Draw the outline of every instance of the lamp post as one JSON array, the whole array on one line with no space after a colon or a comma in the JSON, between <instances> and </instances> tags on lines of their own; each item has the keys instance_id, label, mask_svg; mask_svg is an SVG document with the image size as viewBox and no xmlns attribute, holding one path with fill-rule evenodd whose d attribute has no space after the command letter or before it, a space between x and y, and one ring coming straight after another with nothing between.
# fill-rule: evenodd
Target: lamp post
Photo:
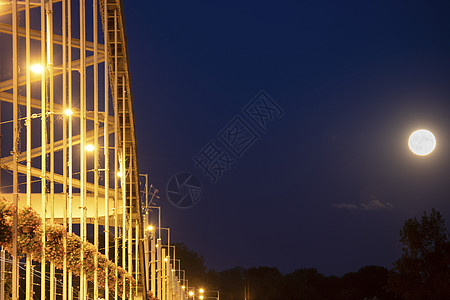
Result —
<instances>
[{"instance_id":1,"label":"lamp post","mask_svg":"<svg viewBox=\"0 0 450 300\"><path fill-rule=\"evenodd\" d=\"M179 259L175 259L174 257L174 261L175 275L177 279L176 283L177 289L176 288L177 294L181 295L183 293L184 289L183 286L184 288L184 281L182 285L181 282L181 269L180 271L181 265L181 260ZM178 262L178 268L176 268L176 262Z\"/></svg>"},{"instance_id":2,"label":"lamp post","mask_svg":"<svg viewBox=\"0 0 450 300\"><path fill-rule=\"evenodd\" d=\"M143 223L146 230L145 232L151 232L147 237L147 234L144 234L144 250L145 254L144 261L146 279L146 290L153 290L150 286L150 277L149 270L151 264L149 260L149 246L148 239L152 245L154 239L152 234L153 230L153 226L149 225L150 223L149 216L149 212L148 205L149 207L148 198L148 174L140 174L138 175L145 178L145 202L144 215L144 219ZM151 275L153 278L153 273ZM153 252L153 248L151 251ZM154 293L154 288L153 291Z\"/></svg>"},{"instance_id":3,"label":"lamp post","mask_svg":"<svg viewBox=\"0 0 450 300\"><path fill-rule=\"evenodd\" d=\"M185 270L181 270L179 271L183 273L182 281L183 281L182 285L182 289L185 290L187 286L187 282L186 284L187 280L185 278Z\"/></svg>"},{"instance_id":4,"label":"lamp post","mask_svg":"<svg viewBox=\"0 0 450 300\"><path fill-rule=\"evenodd\" d=\"M170 247L170 228L163 228L160 226L158 226L159 232L159 236L157 246L158 244L158 254L160 255L157 259L158 263L159 262L163 259L164 256L164 262L162 262L162 266L159 266L160 274L160 276L158 282L158 287L162 292L162 298L165 299L167 291L166 288L167 272L166 263L166 259L168 259L166 255L165 249L162 248L161 231L162 229L167 230L168 234L167 242ZM168 248L168 253L169 251L169 246ZM161 286L160 284L159 282L161 282ZM169 255L169 253L166 254Z\"/></svg>"},{"instance_id":5,"label":"lamp post","mask_svg":"<svg viewBox=\"0 0 450 300\"><path fill-rule=\"evenodd\" d=\"M195 300L195 292L192 290L188 292L188 296L191 297L192 297L193 300Z\"/></svg>"},{"instance_id":6,"label":"lamp post","mask_svg":"<svg viewBox=\"0 0 450 300\"><path fill-rule=\"evenodd\" d=\"M167 247L167 251L168 251L167 253L170 258L171 261L173 261L173 264L175 268L176 260L178 259L175 259L176 249L174 245L162 245L162 247ZM173 249L173 257L170 256L170 249ZM180 261L179 258L178 261Z\"/></svg>"},{"instance_id":7,"label":"lamp post","mask_svg":"<svg viewBox=\"0 0 450 300\"><path fill-rule=\"evenodd\" d=\"M161 208L158 206L149 206L147 207L151 210L152 209L158 209L158 239L162 238L161 237ZM155 191L155 192L156 193L158 190ZM153 197L152 198L153 200ZM151 203L151 200L150 201Z\"/></svg>"},{"instance_id":8,"label":"lamp post","mask_svg":"<svg viewBox=\"0 0 450 300\"><path fill-rule=\"evenodd\" d=\"M220 300L220 294L219 290L210 290L200 289L204 291L202 292L203 298L201 299L213 299ZM217 295L211 296L207 296L204 294L208 293L212 293L213 292L217 294Z\"/></svg>"},{"instance_id":9,"label":"lamp post","mask_svg":"<svg viewBox=\"0 0 450 300\"><path fill-rule=\"evenodd\" d=\"M166 230L167 232L167 241L168 249L168 253L169 255L170 241L170 228L164 228L159 226L158 228L160 233L161 231L162 230ZM161 238L161 236L158 237Z\"/></svg>"},{"instance_id":10,"label":"lamp post","mask_svg":"<svg viewBox=\"0 0 450 300\"><path fill-rule=\"evenodd\" d=\"M147 188L148 184L148 178L147 174L139 174L146 177L146 195L145 216L144 224L146 232L151 232L146 238L146 242L144 244L146 256L145 257L146 274L148 279L147 285L157 298L161 298L162 278L162 256L161 249L161 208L158 206L151 206L150 203L154 197L159 197L155 195L158 191L156 188L151 198L148 202L148 192ZM150 224L150 210L158 208L158 226L154 226ZM148 244L147 239L150 238L150 252L148 248ZM167 237L170 242L170 230ZM158 229L158 235L156 235L156 229ZM150 267L150 276L148 273Z\"/></svg>"},{"instance_id":11,"label":"lamp post","mask_svg":"<svg viewBox=\"0 0 450 300\"><path fill-rule=\"evenodd\" d=\"M147 281L147 289L149 289L153 292L155 292L154 288L155 276L155 270L154 263L155 257L154 259L155 253L155 239L154 232L155 228L151 225L148 225L145 229L144 241L145 261L145 270ZM151 252L151 260L149 260L149 252ZM150 240L150 248L149 250L149 245L148 240Z\"/></svg>"},{"instance_id":12,"label":"lamp post","mask_svg":"<svg viewBox=\"0 0 450 300\"><path fill-rule=\"evenodd\" d=\"M184 300L186 297L186 288L184 280L184 277L183 280L183 284L181 286L181 299Z\"/></svg>"}]
</instances>

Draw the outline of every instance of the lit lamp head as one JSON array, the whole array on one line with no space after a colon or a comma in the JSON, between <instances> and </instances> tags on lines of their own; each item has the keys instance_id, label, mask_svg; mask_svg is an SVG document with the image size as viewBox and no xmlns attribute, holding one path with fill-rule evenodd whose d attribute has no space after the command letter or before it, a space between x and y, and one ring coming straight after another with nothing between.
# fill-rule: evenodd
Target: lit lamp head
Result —
<instances>
[{"instance_id":1,"label":"lit lamp head","mask_svg":"<svg viewBox=\"0 0 450 300\"><path fill-rule=\"evenodd\" d=\"M204 293L204 289L202 288L200 288L199 291L201 294Z\"/></svg>"},{"instance_id":2,"label":"lit lamp head","mask_svg":"<svg viewBox=\"0 0 450 300\"><path fill-rule=\"evenodd\" d=\"M194 292L192 291L190 291L189 294L189 296L192 296L190 297L194 296Z\"/></svg>"},{"instance_id":3,"label":"lit lamp head","mask_svg":"<svg viewBox=\"0 0 450 300\"><path fill-rule=\"evenodd\" d=\"M202 296L201 294L199 297L200 300L203 300L204 298L203 294Z\"/></svg>"},{"instance_id":4,"label":"lit lamp head","mask_svg":"<svg viewBox=\"0 0 450 300\"><path fill-rule=\"evenodd\" d=\"M67 116L71 116L73 113L73 111L69 109L66 109L64 112L65 115Z\"/></svg>"},{"instance_id":5,"label":"lit lamp head","mask_svg":"<svg viewBox=\"0 0 450 300\"><path fill-rule=\"evenodd\" d=\"M30 66L30 70L34 73L39 74L43 72L44 71L44 67L41 67L43 66L39 64L35 64Z\"/></svg>"},{"instance_id":6,"label":"lit lamp head","mask_svg":"<svg viewBox=\"0 0 450 300\"><path fill-rule=\"evenodd\" d=\"M85 146L85 150L88 152L91 152L95 150L95 149L94 145L90 144L88 144Z\"/></svg>"},{"instance_id":7,"label":"lit lamp head","mask_svg":"<svg viewBox=\"0 0 450 300\"><path fill-rule=\"evenodd\" d=\"M155 228L151 225L150 224L147 228L148 231L153 231L154 229Z\"/></svg>"},{"instance_id":8,"label":"lit lamp head","mask_svg":"<svg viewBox=\"0 0 450 300\"><path fill-rule=\"evenodd\" d=\"M183 285L181 286L182 290L185 290L186 287Z\"/></svg>"}]
</instances>

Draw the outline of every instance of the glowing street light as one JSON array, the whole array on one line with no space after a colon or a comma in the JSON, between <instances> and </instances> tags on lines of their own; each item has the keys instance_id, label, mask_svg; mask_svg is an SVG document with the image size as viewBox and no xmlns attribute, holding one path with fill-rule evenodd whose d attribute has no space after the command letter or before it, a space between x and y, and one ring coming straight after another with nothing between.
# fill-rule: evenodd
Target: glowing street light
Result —
<instances>
[{"instance_id":1,"label":"glowing street light","mask_svg":"<svg viewBox=\"0 0 450 300\"><path fill-rule=\"evenodd\" d=\"M151 225L150 224L147 228L148 231L153 231L154 229L155 228Z\"/></svg>"},{"instance_id":2,"label":"glowing street light","mask_svg":"<svg viewBox=\"0 0 450 300\"><path fill-rule=\"evenodd\" d=\"M35 64L30 66L30 70L34 73L39 74L43 72L44 71L44 67L42 65L38 64Z\"/></svg>"},{"instance_id":3,"label":"glowing street light","mask_svg":"<svg viewBox=\"0 0 450 300\"><path fill-rule=\"evenodd\" d=\"M65 115L67 116L71 116L73 113L74 112L70 109L66 109L64 112Z\"/></svg>"},{"instance_id":4,"label":"glowing street light","mask_svg":"<svg viewBox=\"0 0 450 300\"><path fill-rule=\"evenodd\" d=\"M91 152L95 150L95 149L94 145L90 144L88 144L85 146L85 150L89 152Z\"/></svg>"},{"instance_id":5,"label":"glowing street light","mask_svg":"<svg viewBox=\"0 0 450 300\"><path fill-rule=\"evenodd\" d=\"M202 288L200 288L199 291L201 295L199 298L200 299L212 299L219 300L220 298L220 291L218 290L205 290ZM207 294L210 295L210 293L217 293L217 295L211 296L206 296L203 294Z\"/></svg>"},{"instance_id":6,"label":"glowing street light","mask_svg":"<svg viewBox=\"0 0 450 300\"><path fill-rule=\"evenodd\" d=\"M203 300L204 298L203 294L202 296L201 294L199 297L200 300Z\"/></svg>"},{"instance_id":7,"label":"glowing street light","mask_svg":"<svg viewBox=\"0 0 450 300\"><path fill-rule=\"evenodd\" d=\"M192 296L190 297L194 296L194 292L193 291L189 291L189 296Z\"/></svg>"}]
</instances>

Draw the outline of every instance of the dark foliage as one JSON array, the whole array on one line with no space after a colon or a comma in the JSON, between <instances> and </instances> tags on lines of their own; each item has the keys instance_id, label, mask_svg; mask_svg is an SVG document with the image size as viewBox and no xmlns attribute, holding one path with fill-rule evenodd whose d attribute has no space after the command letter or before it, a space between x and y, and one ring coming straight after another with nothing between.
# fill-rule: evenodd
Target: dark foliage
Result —
<instances>
[{"instance_id":1,"label":"dark foliage","mask_svg":"<svg viewBox=\"0 0 450 300\"><path fill-rule=\"evenodd\" d=\"M362 267L359 271L345 274L341 277L323 275L313 268L296 270L288 274L282 274L277 268L269 267L255 267L247 269L241 267L237 267L220 272L208 271L204 265L203 258L182 243L177 243L176 247L177 255L182 261L182 268L186 270L186 276L189 280L189 287L203 287L209 290L220 290L220 300L243 300L247 291L247 298L251 300L255 299L276 300L281 299L336 300L361 300L365 299L388 300L397 300L394 294L386 291L387 280L389 271L385 267L375 266Z\"/></svg>"},{"instance_id":2,"label":"dark foliage","mask_svg":"<svg viewBox=\"0 0 450 300\"><path fill-rule=\"evenodd\" d=\"M246 283L249 291L248 299L287 299L294 300L298 299L321 300L360 300L367 299L390 300L398 299L393 294L386 291L386 284L389 271L386 268L378 266L368 266L362 268L357 272L348 273L340 277L323 275L313 268L305 269L298 269L291 273L283 275L275 268L263 267L251 268L247 270L240 268L236 268L217 273L220 281L219 287L221 294L220 298L223 300L235 300L244 298Z\"/></svg>"},{"instance_id":3,"label":"dark foliage","mask_svg":"<svg viewBox=\"0 0 450 300\"><path fill-rule=\"evenodd\" d=\"M401 258L395 262L393 270L389 273L389 289L406 300L432 299L437 300L450 299L450 244L448 240L448 236L442 216L437 210L433 209L429 215L425 212L420 221L415 218L411 218L406 221L400 234L403 247L403 253Z\"/></svg>"},{"instance_id":4,"label":"dark foliage","mask_svg":"<svg viewBox=\"0 0 450 300\"><path fill-rule=\"evenodd\" d=\"M251 300L256 299L275 300L279 299L340 300L417 300L430 299L437 300L450 299L450 244L442 215L434 209L428 216L425 212L420 221L415 218L407 219L400 234L403 245L403 256L395 263L392 271L380 266L366 266L355 272L348 273L340 277L323 275L313 268L296 270L291 273L282 275L276 268L266 267L257 267L246 269L238 267L220 272L208 271L204 265L202 257L190 250L183 244L177 244L177 252L182 260L189 280L195 282L194 286L202 286L211 290L220 290L220 300L238 300L246 298Z\"/></svg>"}]
</instances>

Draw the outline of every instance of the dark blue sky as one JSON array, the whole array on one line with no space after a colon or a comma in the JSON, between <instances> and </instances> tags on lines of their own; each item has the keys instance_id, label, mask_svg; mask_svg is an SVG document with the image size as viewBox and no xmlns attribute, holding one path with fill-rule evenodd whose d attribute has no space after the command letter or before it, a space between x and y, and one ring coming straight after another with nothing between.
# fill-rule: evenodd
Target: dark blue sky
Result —
<instances>
[{"instance_id":1,"label":"dark blue sky","mask_svg":"<svg viewBox=\"0 0 450 300\"><path fill-rule=\"evenodd\" d=\"M245 267L265 265L278 267L283 273L306 267L316 267L320 272L339 275L372 264L390 267L401 254L399 234L403 221L435 206L450 223L450 21L450 3L442 1L146 1L124 3L136 119L140 173L150 173L151 183L159 189L164 225L171 227L173 237L203 255L208 267L220 270L240 265ZM272 122L264 135L257 131L259 138L217 183L211 184L194 165L192 158L227 125L262 89L285 110L284 116ZM201 181L204 189L200 202L190 209L177 209L167 199L166 186L170 178L179 171L193 172ZM418 128L427 128L435 133L438 145L432 156L416 157L406 148L409 134Z\"/></svg>"}]
</instances>

